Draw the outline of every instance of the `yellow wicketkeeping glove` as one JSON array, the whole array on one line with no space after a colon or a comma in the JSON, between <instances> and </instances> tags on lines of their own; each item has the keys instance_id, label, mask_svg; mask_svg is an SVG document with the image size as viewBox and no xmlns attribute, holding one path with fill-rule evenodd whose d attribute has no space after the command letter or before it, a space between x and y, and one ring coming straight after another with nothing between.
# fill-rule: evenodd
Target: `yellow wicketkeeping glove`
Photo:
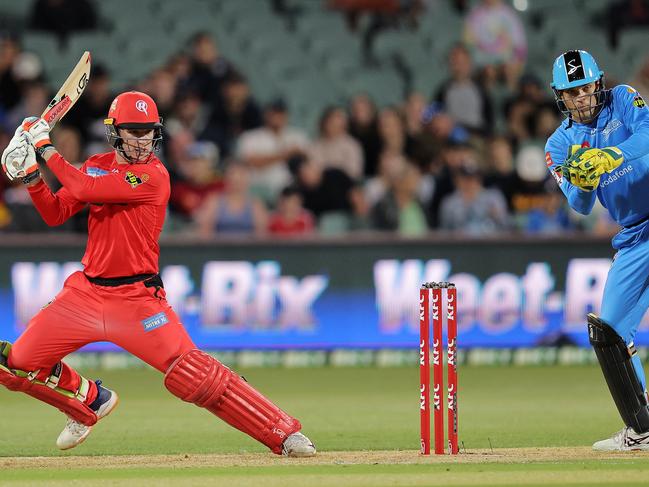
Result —
<instances>
[{"instance_id":1,"label":"yellow wicketkeeping glove","mask_svg":"<svg viewBox=\"0 0 649 487\"><path fill-rule=\"evenodd\" d=\"M622 153L617 147L609 147L601 149L597 148L577 148L573 145L569 152L569 157L562 166L561 170L563 175L574 185L586 191L591 191L598 187L600 176L606 172L610 173L620 165L624 160Z\"/></svg>"},{"instance_id":2,"label":"yellow wicketkeeping glove","mask_svg":"<svg viewBox=\"0 0 649 487\"><path fill-rule=\"evenodd\" d=\"M598 175L611 172L619 166L624 160L622 153L617 147L608 147L603 149L595 148L586 148L575 151L573 155L567 160L565 164L571 167L578 167L584 170L594 169Z\"/></svg>"},{"instance_id":3,"label":"yellow wicketkeeping glove","mask_svg":"<svg viewBox=\"0 0 649 487\"><path fill-rule=\"evenodd\" d=\"M572 184L585 191L593 191L599 184L601 175L599 175L593 168L587 169L578 167L574 167L564 163L561 167L562 176Z\"/></svg>"}]
</instances>

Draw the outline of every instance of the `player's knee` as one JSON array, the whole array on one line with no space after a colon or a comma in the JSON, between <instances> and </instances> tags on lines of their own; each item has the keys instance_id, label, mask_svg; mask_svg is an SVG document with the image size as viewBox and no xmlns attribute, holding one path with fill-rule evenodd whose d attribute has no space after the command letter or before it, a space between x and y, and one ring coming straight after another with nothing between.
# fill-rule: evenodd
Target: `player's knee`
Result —
<instances>
[{"instance_id":1,"label":"player's knee","mask_svg":"<svg viewBox=\"0 0 649 487\"><path fill-rule=\"evenodd\" d=\"M9 347L8 355L6 356L8 367L24 371L32 371L37 370L40 368L37 363L32 354L27 353L27 351L23 351L22 347L13 345Z\"/></svg>"},{"instance_id":2,"label":"player's knee","mask_svg":"<svg viewBox=\"0 0 649 487\"><path fill-rule=\"evenodd\" d=\"M5 341L0 341L0 364L4 366L8 367L8 359L12 346L11 342Z\"/></svg>"},{"instance_id":3,"label":"player's knee","mask_svg":"<svg viewBox=\"0 0 649 487\"><path fill-rule=\"evenodd\" d=\"M192 349L179 357L169 366L164 379L165 386L171 393L185 401L204 407L208 405L215 404L227 389L234 373L227 367L211 356L197 349Z\"/></svg>"},{"instance_id":4,"label":"player's knee","mask_svg":"<svg viewBox=\"0 0 649 487\"><path fill-rule=\"evenodd\" d=\"M587 318L590 344L594 347L611 346L611 345L622 344L626 346L632 341L632 337L628 336L629 334L619 329L612 323L603 318L598 316L593 313L588 313Z\"/></svg>"},{"instance_id":5,"label":"player's knee","mask_svg":"<svg viewBox=\"0 0 649 487\"><path fill-rule=\"evenodd\" d=\"M12 369L16 369L16 367L9 363L9 359L12 349L12 344L7 341L0 341L0 366L0 384L14 391L19 391L27 389L30 382L23 376L17 375Z\"/></svg>"},{"instance_id":6,"label":"player's knee","mask_svg":"<svg viewBox=\"0 0 649 487\"><path fill-rule=\"evenodd\" d=\"M21 346L17 347L10 342L6 341L0 341L0 363L9 368L23 370L30 370L29 365L29 360L28 356L22 357L21 352Z\"/></svg>"},{"instance_id":7,"label":"player's knee","mask_svg":"<svg viewBox=\"0 0 649 487\"><path fill-rule=\"evenodd\" d=\"M159 363L152 364L164 374L165 374L171 369L173 364L178 361L179 358L192 350L196 349L196 345L192 343L186 343L182 336L178 337L179 343L177 347L172 352L168 352L161 360Z\"/></svg>"}]
</instances>

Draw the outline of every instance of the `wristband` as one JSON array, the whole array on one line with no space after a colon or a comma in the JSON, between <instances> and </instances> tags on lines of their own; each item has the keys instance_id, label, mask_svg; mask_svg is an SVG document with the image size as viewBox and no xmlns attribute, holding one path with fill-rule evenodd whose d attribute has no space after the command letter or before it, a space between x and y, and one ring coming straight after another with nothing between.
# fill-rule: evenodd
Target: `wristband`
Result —
<instances>
[{"instance_id":1,"label":"wristband","mask_svg":"<svg viewBox=\"0 0 649 487\"><path fill-rule=\"evenodd\" d=\"M36 170L24 177L21 180L23 184L28 184L40 177L40 172L37 168Z\"/></svg>"},{"instance_id":2,"label":"wristband","mask_svg":"<svg viewBox=\"0 0 649 487\"><path fill-rule=\"evenodd\" d=\"M35 151L37 156L38 156L42 159L44 159L44 155L47 150L54 149L54 145L50 143L51 144L46 144L39 147L35 147Z\"/></svg>"}]
</instances>

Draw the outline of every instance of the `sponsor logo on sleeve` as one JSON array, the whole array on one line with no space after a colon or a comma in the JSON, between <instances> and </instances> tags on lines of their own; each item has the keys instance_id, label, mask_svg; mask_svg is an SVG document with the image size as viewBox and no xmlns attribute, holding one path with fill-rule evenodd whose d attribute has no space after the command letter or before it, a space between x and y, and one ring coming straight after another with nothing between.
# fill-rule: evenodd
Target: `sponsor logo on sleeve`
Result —
<instances>
[{"instance_id":1,"label":"sponsor logo on sleeve","mask_svg":"<svg viewBox=\"0 0 649 487\"><path fill-rule=\"evenodd\" d=\"M562 174L560 166L554 169L550 168L554 165L554 162L549 151L547 151L545 155L546 166L551 170L550 171L550 172L558 184L560 185L562 181Z\"/></svg>"},{"instance_id":2,"label":"sponsor logo on sleeve","mask_svg":"<svg viewBox=\"0 0 649 487\"><path fill-rule=\"evenodd\" d=\"M92 177L97 177L105 175L109 173L109 172L103 169L96 167L86 167L86 174Z\"/></svg>"},{"instance_id":3,"label":"sponsor logo on sleeve","mask_svg":"<svg viewBox=\"0 0 649 487\"><path fill-rule=\"evenodd\" d=\"M548 150L545 155L546 166L549 168L550 167L554 164L553 160L552 160L550 152Z\"/></svg>"},{"instance_id":4,"label":"sponsor logo on sleeve","mask_svg":"<svg viewBox=\"0 0 649 487\"><path fill-rule=\"evenodd\" d=\"M644 100L640 94L638 94L634 97L633 102L633 104L635 107L640 109L645 107L646 105L645 101Z\"/></svg>"},{"instance_id":5,"label":"sponsor logo on sleeve","mask_svg":"<svg viewBox=\"0 0 649 487\"><path fill-rule=\"evenodd\" d=\"M168 318L164 312L160 312L152 316L141 321L145 332L148 332L154 329L161 327L169 322Z\"/></svg>"},{"instance_id":6,"label":"sponsor logo on sleeve","mask_svg":"<svg viewBox=\"0 0 649 487\"><path fill-rule=\"evenodd\" d=\"M130 184L133 189L140 185L148 181L149 177L148 174L143 174L139 176L135 174L128 170L125 174L125 181Z\"/></svg>"}]
</instances>

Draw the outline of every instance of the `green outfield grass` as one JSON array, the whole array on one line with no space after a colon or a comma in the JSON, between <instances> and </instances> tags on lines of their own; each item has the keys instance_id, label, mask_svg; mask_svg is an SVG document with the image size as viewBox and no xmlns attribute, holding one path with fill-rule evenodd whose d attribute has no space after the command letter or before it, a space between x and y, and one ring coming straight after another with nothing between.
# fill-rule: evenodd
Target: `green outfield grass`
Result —
<instances>
[{"instance_id":1,"label":"green outfield grass","mask_svg":"<svg viewBox=\"0 0 649 487\"><path fill-rule=\"evenodd\" d=\"M147 370L97 372L84 370L85 376L103 379L106 385L120 392L121 404L113 414L97 425L90 438L76 449L65 452L57 451L54 442L65 421L59 412L21 394L0 391L1 416L0 455L4 457L52 456L51 465L36 466L4 459L1 482L65 484L93 480L93 485L143 485L203 485L218 479L225 485L285 485L292 481L304 485L573 485L626 485L646 475L649 463L643 455L620 455L599 458L584 448L617 430L621 424L598 368L589 366L565 367L463 367L460 372L459 398L461 458L421 459L418 453L418 372L416 368L385 368L252 369L239 371L254 385L303 422L305 432L326 455L319 463L275 458L262 447L203 410L177 400L163 389L161 374ZM246 459L240 465L192 464L181 468L177 465L120 465L118 461L106 468L87 468L83 456L165 455L171 454L190 459L203 454L234 454ZM488 461L491 451L496 457L501 448L521 448L528 452L530 447L545 447L543 459L532 454L522 459L510 451L497 462ZM372 462L372 451L403 451L394 465L384 459ZM345 462L344 451L367 451L364 462ZM547 447L557 447L557 456L548 455ZM250 463L249 458L263 458L263 464ZM59 464L68 457L76 457L72 464ZM487 454L484 463L475 453ZM571 450L582 452L570 459Z\"/></svg>"}]
</instances>

